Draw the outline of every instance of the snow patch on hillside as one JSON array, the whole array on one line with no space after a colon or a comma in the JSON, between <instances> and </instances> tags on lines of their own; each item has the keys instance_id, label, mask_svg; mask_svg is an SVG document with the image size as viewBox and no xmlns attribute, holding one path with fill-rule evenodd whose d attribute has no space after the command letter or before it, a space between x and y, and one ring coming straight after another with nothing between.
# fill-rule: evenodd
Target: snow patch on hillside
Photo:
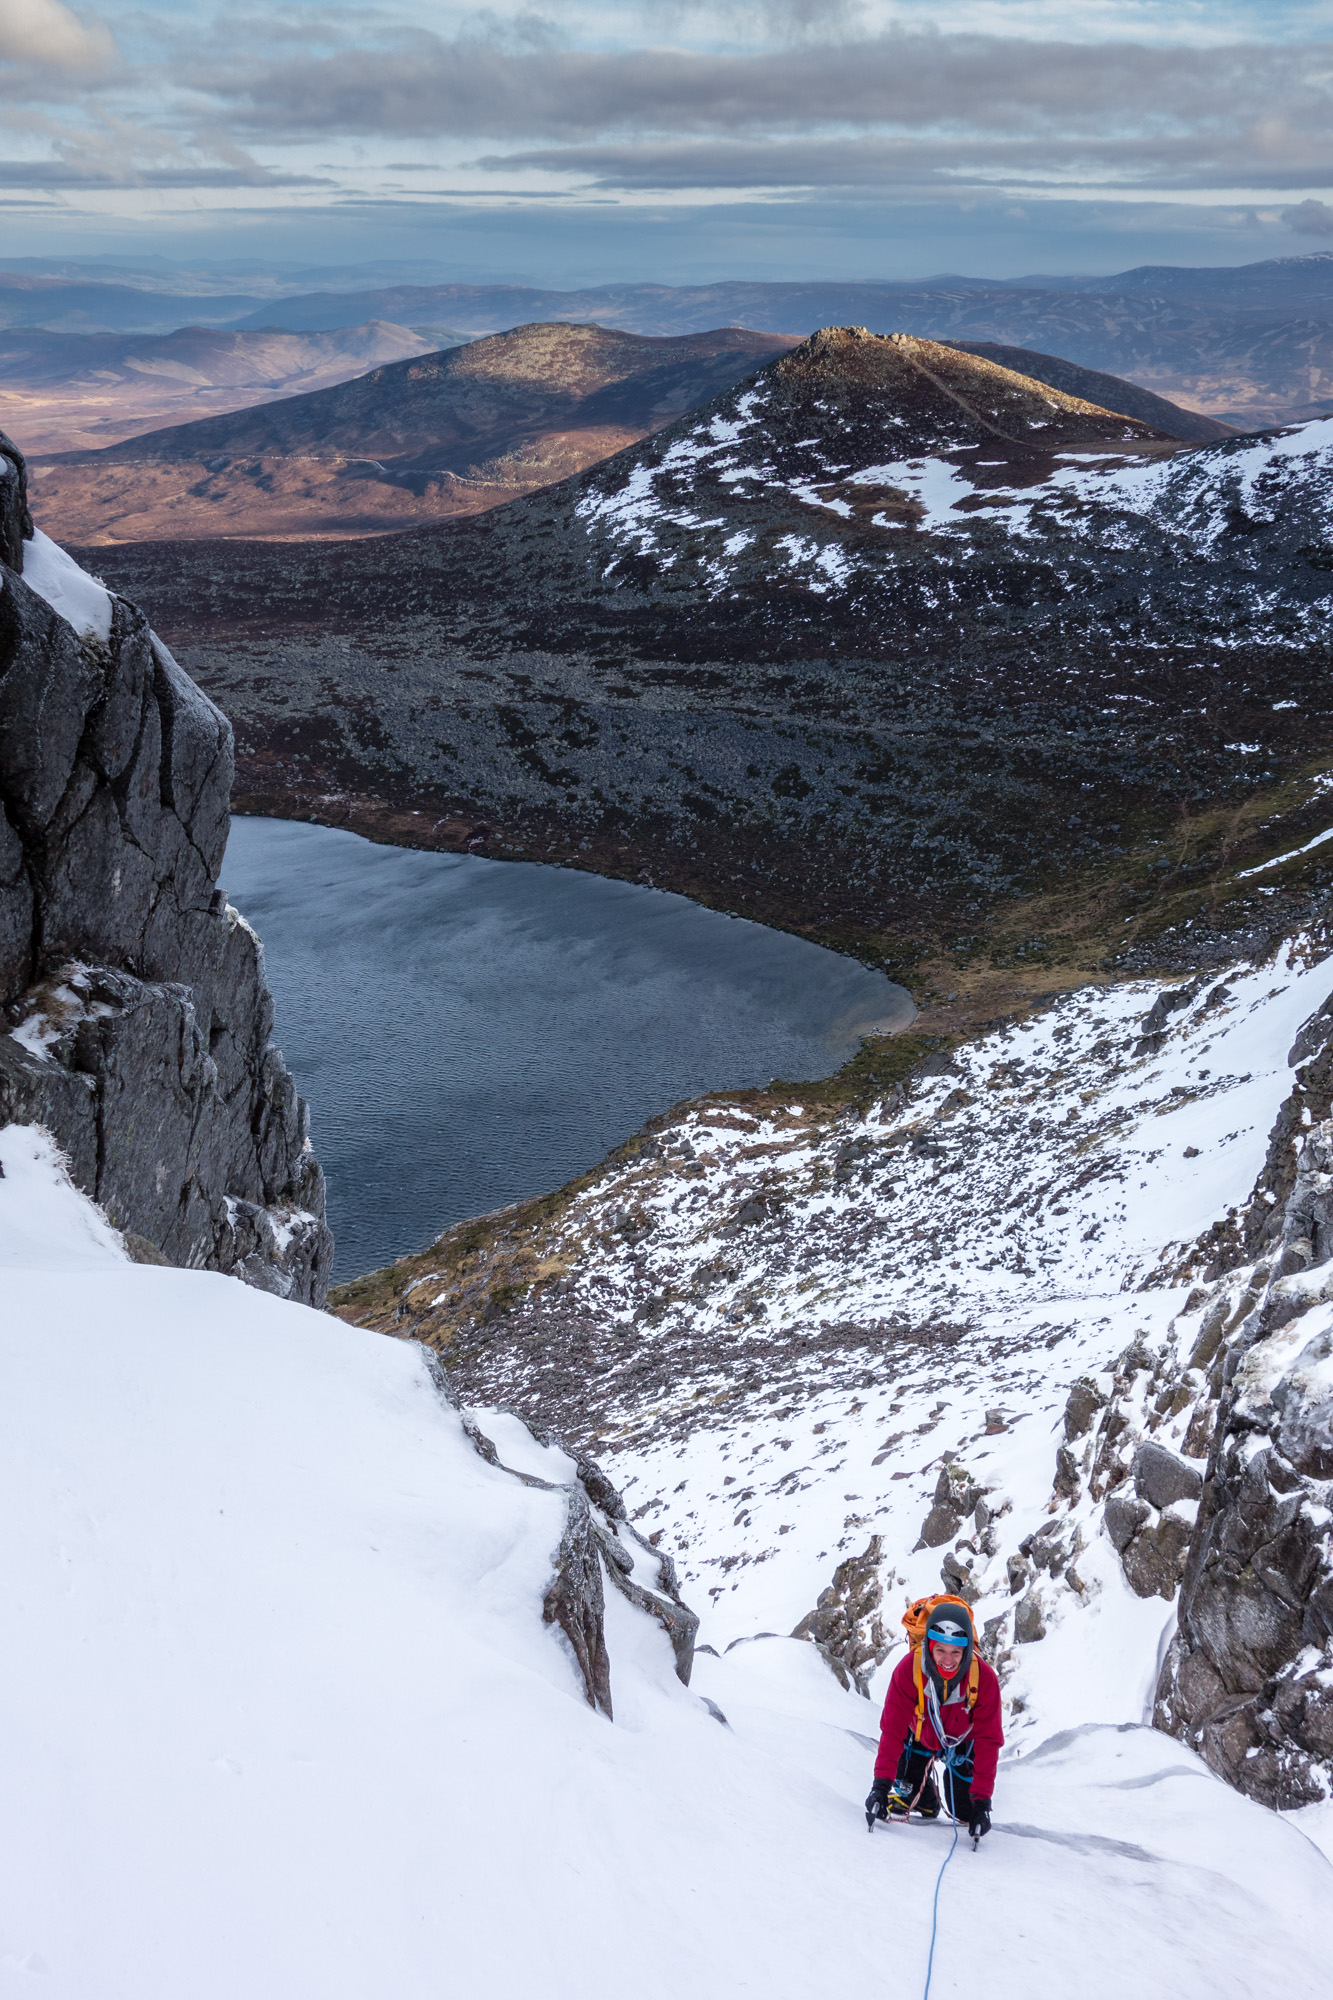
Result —
<instances>
[{"instance_id":1,"label":"snow patch on hillside","mask_svg":"<svg viewBox=\"0 0 1333 2000\"><path fill-rule=\"evenodd\" d=\"M818 596L876 581L892 589L897 574L883 560L907 535L928 534L948 547L999 530L1022 545L1088 543L1122 551L1149 545L1198 557L1228 557L1235 533L1274 523L1297 502L1308 508L1315 536L1333 535L1333 418L1320 418L1265 437L1230 439L1146 460L1107 447L1060 451L1046 475L991 485L983 475L1007 461L966 457L975 447L947 436L914 453L855 466L841 461L848 441L841 431L784 445L767 426L770 399L753 390L739 400L735 421L716 415L677 436L609 491L595 484L575 508L578 517L601 528L620 554L657 555L665 567L697 561L711 595L721 595L736 582L743 553L736 534L736 507L757 501L793 502L817 515L842 517L830 540L809 543L800 561L805 586ZM1251 615L1275 620L1263 636L1276 644L1307 637L1322 613L1252 593ZM855 529L855 496L878 489L908 501L910 514L888 509L867 514L873 537ZM779 559L789 564L805 538L790 533L774 544ZM710 519L708 507L720 498L732 510ZM666 551L660 537L675 530L685 538ZM890 443L894 425L882 422L878 443ZM1244 627L1244 644L1258 636L1252 623Z\"/></svg>"}]
</instances>

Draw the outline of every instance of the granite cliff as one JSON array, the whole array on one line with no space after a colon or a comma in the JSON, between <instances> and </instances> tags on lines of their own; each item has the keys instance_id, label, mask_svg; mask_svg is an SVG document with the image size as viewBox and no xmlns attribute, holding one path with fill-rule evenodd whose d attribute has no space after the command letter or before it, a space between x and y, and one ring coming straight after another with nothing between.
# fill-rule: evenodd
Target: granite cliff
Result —
<instances>
[{"instance_id":1,"label":"granite cliff","mask_svg":"<svg viewBox=\"0 0 1333 2000\"><path fill-rule=\"evenodd\" d=\"M32 526L23 457L0 436L0 991L8 1031L0 1036L0 1123L45 1125L66 1152L76 1184L95 1199L140 1259L224 1271L284 1296L322 1304L331 1257L321 1173L308 1144L306 1108L271 1036L273 1016L259 941L216 886L227 830L233 760L230 724L182 671L135 606L109 592Z\"/></svg>"}]
</instances>

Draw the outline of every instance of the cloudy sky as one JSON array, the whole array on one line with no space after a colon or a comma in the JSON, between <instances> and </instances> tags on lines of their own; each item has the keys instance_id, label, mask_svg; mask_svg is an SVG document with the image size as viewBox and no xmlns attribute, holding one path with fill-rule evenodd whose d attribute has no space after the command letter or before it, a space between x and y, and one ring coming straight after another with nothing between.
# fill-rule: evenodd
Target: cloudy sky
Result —
<instances>
[{"instance_id":1,"label":"cloudy sky","mask_svg":"<svg viewBox=\"0 0 1333 2000\"><path fill-rule=\"evenodd\" d=\"M417 0L358 5L292 0L252 12L189 0L166 5L0 0L0 256L158 253L175 257L417 261L456 276L588 283L610 278L871 277L1113 270L1148 261L1220 264L1333 247L1333 12L1323 0L966 0L717 0L454 7Z\"/></svg>"}]
</instances>

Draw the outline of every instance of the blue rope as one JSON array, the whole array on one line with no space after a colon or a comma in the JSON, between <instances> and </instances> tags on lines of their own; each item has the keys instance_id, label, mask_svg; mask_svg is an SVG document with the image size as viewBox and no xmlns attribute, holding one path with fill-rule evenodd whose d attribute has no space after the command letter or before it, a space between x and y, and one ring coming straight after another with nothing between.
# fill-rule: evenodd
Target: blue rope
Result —
<instances>
[{"instance_id":1,"label":"blue rope","mask_svg":"<svg viewBox=\"0 0 1333 2000\"><path fill-rule=\"evenodd\" d=\"M958 1822L955 1816L953 1838L950 1849L941 1866L935 1887L932 1915L932 1927L926 1981L922 2000L929 2000L931 1981L933 1969L933 1956L937 1937L939 1895L944 1873L956 1847L958 1835Z\"/></svg>"},{"instance_id":2,"label":"blue rope","mask_svg":"<svg viewBox=\"0 0 1333 2000\"><path fill-rule=\"evenodd\" d=\"M962 1769L963 1759L946 1734L932 1687L927 1688L927 1703L933 1727L941 1747L950 1814L953 1821L953 1839L937 1876L932 1907L932 1927L923 2000L929 2000L933 1968L933 1957L937 1939L939 1896L945 1870L957 1846L959 1823L955 1806L955 1777Z\"/></svg>"}]
</instances>

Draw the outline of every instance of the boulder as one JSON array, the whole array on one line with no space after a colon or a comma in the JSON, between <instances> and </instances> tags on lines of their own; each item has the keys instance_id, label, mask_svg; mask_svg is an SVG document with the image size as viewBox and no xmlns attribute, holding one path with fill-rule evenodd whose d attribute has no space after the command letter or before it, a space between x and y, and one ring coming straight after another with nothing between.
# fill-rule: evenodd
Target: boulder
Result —
<instances>
[{"instance_id":1,"label":"boulder","mask_svg":"<svg viewBox=\"0 0 1333 2000\"><path fill-rule=\"evenodd\" d=\"M945 1462L938 1477L933 1497L933 1505L921 1529L918 1545L930 1548L940 1547L957 1537L965 1516L974 1513L983 1493L970 1474L954 1459Z\"/></svg>"},{"instance_id":2,"label":"boulder","mask_svg":"<svg viewBox=\"0 0 1333 2000\"><path fill-rule=\"evenodd\" d=\"M1017 1644L1035 1643L1046 1636L1046 1626L1041 1595L1033 1588L1021 1599L1015 1611L1014 1637Z\"/></svg>"},{"instance_id":3,"label":"boulder","mask_svg":"<svg viewBox=\"0 0 1333 2000\"><path fill-rule=\"evenodd\" d=\"M919 1545L928 1548L940 1547L951 1541L958 1535L962 1520L961 1514L948 1505L935 1504L927 1515L920 1532Z\"/></svg>"},{"instance_id":4,"label":"boulder","mask_svg":"<svg viewBox=\"0 0 1333 2000\"><path fill-rule=\"evenodd\" d=\"M962 1598L970 1604L979 1600L980 1592L973 1580L971 1571L951 1549L945 1552L941 1568L941 1578L947 1592Z\"/></svg>"},{"instance_id":5,"label":"boulder","mask_svg":"<svg viewBox=\"0 0 1333 2000\"><path fill-rule=\"evenodd\" d=\"M1081 1481L1078 1460L1068 1444L1061 1444L1057 1450L1057 1465L1053 1491L1056 1497L1071 1502L1076 1500L1081 1490Z\"/></svg>"},{"instance_id":6,"label":"boulder","mask_svg":"<svg viewBox=\"0 0 1333 2000\"><path fill-rule=\"evenodd\" d=\"M1155 1509L1165 1509L1182 1500L1197 1500L1202 1491L1203 1479L1198 1467L1178 1457L1164 1446L1152 1440L1146 1440L1137 1448L1132 1463L1132 1473L1136 1495Z\"/></svg>"},{"instance_id":7,"label":"boulder","mask_svg":"<svg viewBox=\"0 0 1333 2000\"><path fill-rule=\"evenodd\" d=\"M1152 1510L1146 1502L1124 1495L1117 1494L1110 1497L1105 1503L1104 1520L1107 1535L1118 1553L1122 1553L1133 1537L1151 1517Z\"/></svg>"},{"instance_id":8,"label":"boulder","mask_svg":"<svg viewBox=\"0 0 1333 2000\"><path fill-rule=\"evenodd\" d=\"M1122 1550L1121 1559L1126 1579L1139 1597L1157 1596L1170 1600L1180 1588L1193 1530L1191 1523L1172 1513L1167 1513L1155 1524L1142 1527Z\"/></svg>"},{"instance_id":9,"label":"boulder","mask_svg":"<svg viewBox=\"0 0 1333 2000\"><path fill-rule=\"evenodd\" d=\"M1069 1391L1064 1414L1064 1431L1066 1440L1071 1442L1085 1435L1090 1428L1098 1412L1106 1406L1108 1398L1091 1377L1084 1376L1076 1380Z\"/></svg>"}]
</instances>

